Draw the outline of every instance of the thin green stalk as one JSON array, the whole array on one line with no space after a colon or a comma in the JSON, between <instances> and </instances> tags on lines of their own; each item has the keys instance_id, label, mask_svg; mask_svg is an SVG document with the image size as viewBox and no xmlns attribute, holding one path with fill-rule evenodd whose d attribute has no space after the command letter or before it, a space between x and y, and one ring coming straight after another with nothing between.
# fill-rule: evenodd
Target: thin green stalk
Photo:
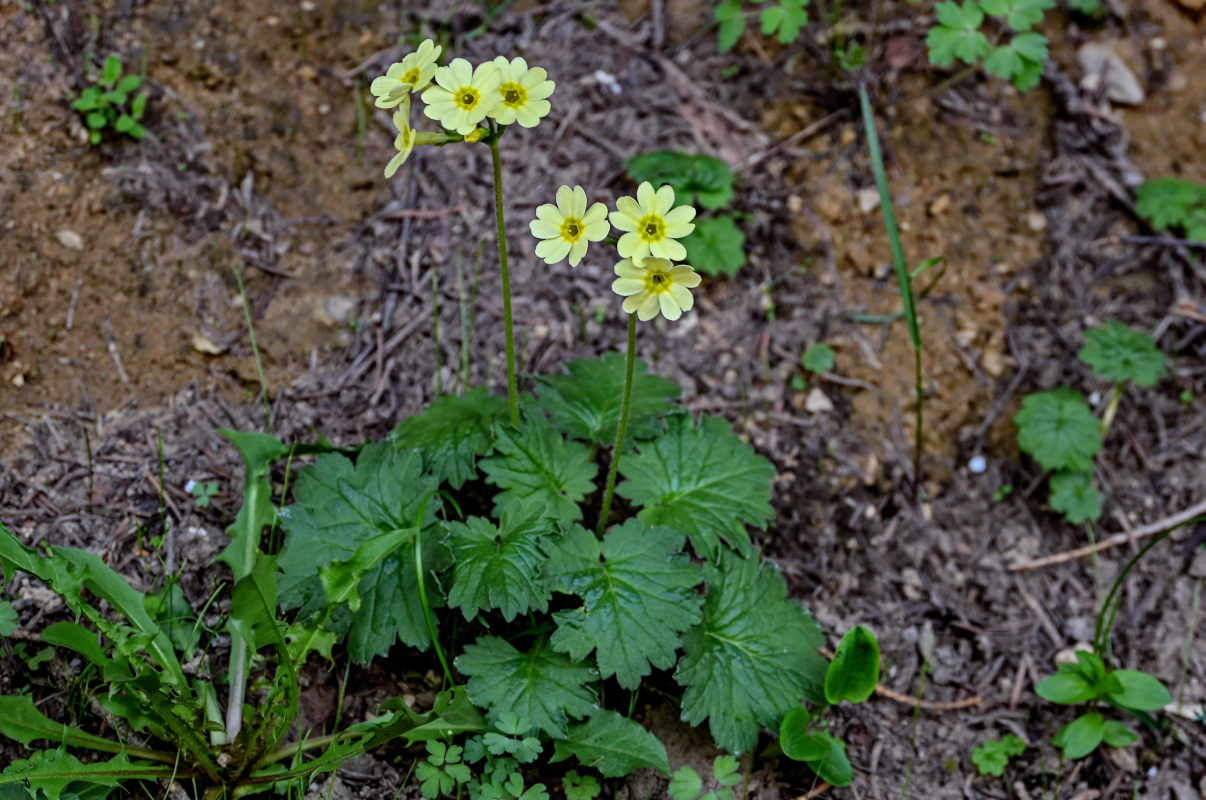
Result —
<instances>
[{"instance_id":1,"label":"thin green stalk","mask_svg":"<svg viewBox=\"0 0 1206 800\"><path fill-rule=\"evenodd\" d=\"M1105 648L1121 599L1118 594L1125 579L1129 573L1148 551L1181 526L1177 525L1160 532L1131 558L1118 575L1098 615L1093 644L1093 651L1100 657L1105 658Z\"/></svg>"},{"instance_id":2,"label":"thin green stalk","mask_svg":"<svg viewBox=\"0 0 1206 800\"><path fill-rule=\"evenodd\" d=\"M500 157L497 134L488 138L492 157L498 236L497 240L502 280L507 370L508 400L511 423L518 426L519 416L517 382L511 300L511 291L508 264L502 189L502 178Z\"/></svg>"},{"instance_id":3,"label":"thin green stalk","mask_svg":"<svg viewBox=\"0 0 1206 800\"><path fill-rule=\"evenodd\" d=\"M272 428L271 421L271 410L266 379L253 325L250 308L246 294L243 279L238 267L232 264L231 268L236 280L249 334L249 338L260 384L265 414L265 432L270 432Z\"/></svg>"},{"instance_id":4,"label":"thin green stalk","mask_svg":"<svg viewBox=\"0 0 1206 800\"><path fill-rule=\"evenodd\" d=\"M454 682L450 667L438 639L438 635L425 586L425 578L423 568L421 535L422 531L421 522L422 517L420 514L420 523L417 527L414 542L417 585L426 622L433 647L442 666L447 684L451 686Z\"/></svg>"},{"instance_id":5,"label":"thin green stalk","mask_svg":"<svg viewBox=\"0 0 1206 800\"><path fill-rule=\"evenodd\" d=\"M912 500L916 504L921 483L921 462L924 444L923 429L924 392L922 362L922 343L911 282L911 277L903 249L872 110L865 84L859 84L859 96L871 163L880 199L880 204L909 332L914 351L915 402L915 431Z\"/></svg>"},{"instance_id":6,"label":"thin green stalk","mask_svg":"<svg viewBox=\"0 0 1206 800\"><path fill-rule=\"evenodd\" d=\"M627 352L625 381L620 414L617 426L616 442L613 450L604 497L597 528L597 537L602 538L605 533L610 511L621 454L626 434L630 405L635 356L636 325L637 319L635 313L629 314Z\"/></svg>"},{"instance_id":7,"label":"thin green stalk","mask_svg":"<svg viewBox=\"0 0 1206 800\"><path fill-rule=\"evenodd\" d=\"M442 356L441 351L439 317L440 312L439 297L439 285L437 272L434 268L431 273L433 308L433 332L435 347L436 375L436 396L443 396L442 365Z\"/></svg>"}]
</instances>

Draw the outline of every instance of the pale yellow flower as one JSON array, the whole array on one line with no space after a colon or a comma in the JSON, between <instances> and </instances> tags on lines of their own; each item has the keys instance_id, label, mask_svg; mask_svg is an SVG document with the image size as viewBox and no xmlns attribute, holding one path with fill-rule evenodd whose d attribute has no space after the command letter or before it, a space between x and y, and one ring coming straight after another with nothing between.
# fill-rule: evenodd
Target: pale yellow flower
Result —
<instances>
[{"instance_id":1,"label":"pale yellow flower","mask_svg":"<svg viewBox=\"0 0 1206 800\"><path fill-rule=\"evenodd\" d=\"M551 107L547 99L555 89L554 81L548 80L546 71L539 67L529 68L522 57L509 61L503 56L498 56L493 63L499 68L502 78L498 91L500 102L489 115L501 125L508 125L516 122L523 127L531 128L536 126L542 117L548 114Z\"/></svg>"},{"instance_id":2,"label":"pale yellow flower","mask_svg":"<svg viewBox=\"0 0 1206 800\"><path fill-rule=\"evenodd\" d=\"M499 69L492 61L480 64L474 69L466 59L456 58L447 66L438 68L435 73L435 84L423 91L422 100L427 104L424 113L444 126L464 136L470 134L477 126L501 101L497 90L503 78Z\"/></svg>"},{"instance_id":3,"label":"pale yellow flower","mask_svg":"<svg viewBox=\"0 0 1206 800\"><path fill-rule=\"evenodd\" d=\"M419 132L414 130L409 124L408 107L406 111L396 111L393 116L393 121L399 132L395 140L394 146L398 151L386 166L384 173L387 179L392 177L408 158L416 145L428 145L443 144L451 141L446 133Z\"/></svg>"},{"instance_id":4,"label":"pale yellow flower","mask_svg":"<svg viewBox=\"0 0 1206 800\"><path fill-rule=\"evenodd\" d=\"M690 234L695 226L691 221L697 212L691 205L685 205L674 208L674 189L666 184L655 191L649 182L644 182L638 187L636 199L626 196L618 198L616 205L617 210L610 214L611 225L625 233L619 239L617 248L621 257L631 259L638 265L649 256L676 261L686 257L685 247L676 240Z\"/></svg>"},{"instance_id":5,"label":"pale yellow flower","mask_svg":"<svg viewBox=\"0 0 1206 800\"><path fill-rule=\"evenodd\" d=\"M624 259L613 267L618 278L612 284L613 291L624 297L623 310L628 313L636 313L640 320L647 321L660 313L668 320L676 320L693 307L693 297L689 289L699 286L701 279L691 266L683 264L674 264L667 259L652 257L644 260L641 266L636 266L631 259Z\"/></svg>"},{"instance_id":6,"label":"pale yellow flower","mask_svg":"<svg viewBox=\"0 0 1206 800\"><path fill-rule=\"evenodd\" d=\"M570 267L576 267L587 251L588 243L604 239L611 230L607 220L607 211L604 203L596 203L587 210L587 193L579 186L570 187L563 185L556 192L556 204L543 204L536 209L537 218L528 223L533 236L544 241L538 242L535 254L549 264L557 263L568 256Z\"/></svg>"},{"instance_id":7,"label":"pale yellow flower","mask_svg":"<svg viewBox=\"0 0 1206 800\"><path fill-rule=\"evenodd\" d=\"M429 85L437 69L435 63L442 51L441 46L437 45L430 39L426 39L420 45L417 51L408 55L401 61L390 66L385 75L375 78L370 86L370 91L376 98L376 106L382 108L393 108L409 97L411 91L421 91Z\"/></svg>"}]
</instances>

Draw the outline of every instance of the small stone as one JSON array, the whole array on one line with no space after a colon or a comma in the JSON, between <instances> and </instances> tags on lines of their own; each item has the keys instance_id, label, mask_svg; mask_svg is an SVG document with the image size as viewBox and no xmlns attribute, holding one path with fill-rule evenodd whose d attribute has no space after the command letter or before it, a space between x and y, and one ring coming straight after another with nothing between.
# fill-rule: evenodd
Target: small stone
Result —
<instances>
[{"instance_id":1,"label":"small stone","mask_svg":"<svg viewBox=\"0 0 1206 800\"><path fill-rule=\"evenodd\" d=\"M787 207L789 211L794 214L797 214L803 211L804 205L803 200L799 195L793 194L787 198Z\"/></svg>"},{"instance_id":2,"label":"small stone","mask_svg":"<svg viewBox=\"0 0 1206 800\"><path fill-rule=\"evenodd\" d=\"M1080 85L1084 89L1091 92L1097 90L1104 75L1106 93L1106 97L1113 102L1128 105L1138 105L1146 99L1145 91L1134 73L1116 52L1114 44L1109 42L1088 42L1078 49L1076 56L1084 75Z\"/></svg>"},{"instance_id":3,"label":"small stone","mask_svg":"<svg viewBox=\"0 0 1206 800\"><path fill-rule=\"evenodd\" d=\"M1027 214L1027 225L1031 231L1038 232L1044 231L1048 226L1047 218L1044 214L1038 211L1032 211Z\"/></svg>"},{"instance_id":4,"label":"small stone","mask_svg":"<svg viewBox=\"0 0 1206 800\"><path fill-rule=\"evenodd\" d=\"M987 467L986 459L982 455L978 455L969 460L968 469L974 474L981 474L985 472Z\"/></svg>"},{"instance_id":5,"label":"small stone","mask_svg":"<svg viewBox=\"0 0 1206 800\"><path fill-rule=\"evenodd\" d=\"M347 324L353 319L358 306L358 299L340 295L334 295L323 300L321 310L317 315L320 322L330 326L335 326Z\"/></svg>"},{"instance_id":6,"label":"small stone","mask_svg":"<svg viewBox=\"0 0 1206 800\"><path fill-rule=\"evenodd\" d=\"M805 402L805 410L813 414L817 414L828 413L834 409L833 404L820 388L814 387L809 393Z\"/></svg>"},{"instance_id":7,"label":"small stone","mask_svg":"<svg viewBox=\"0 0 1206 800\"><path fill-rule=\"evenodd\" d=\"M191 342L194 349L198 352L208 355L219 355L223 353L224 349L204 335L200 333L194 333Z\"/></svg>"},{"instance_id":8,"label":"small stone","mask_svg":"<svg viewBox=\"0 0 1206 800\"><path fill-rule=\"evenodd\" d=\"M1111 763L1118 769L1124 773L1135 773L1138 769L1138 764L1135 756L1130 749L1124 748L1116 748L1106 747L1106 754Z\"/></svg>"},{"instance_id":9,"label":"small stone","mask_svg":"<svg viewBox=\"0 0 1206 800\"><path fill-rule=\"evenodd\" d=\"M950 210L952 203L949 193L944 192L935 199L929 206L927 210L929 215L932 217L940 216Z\"/></svg>"},{"instance_id":10,"label":"small stone","mask_svg":"<svg viewBox=\"0 0 1206 800\"><path fill-rule=\"evenodd\" d=\"M1002 354L995 350L986 350L981 359L981 363L986 373L994 378L999 377L1004 373L1004 363Z\"/></svg>"},{"instance_id":11,"label":"small stone","mask_svg":"<svg viewBox=\"0 0 1206 800\"><path fill-rule=\"evenodd\" d=\"M77 251L82 251L85 246L83 239L79 234L73 231L64 229L66 230L61 230L56 233L56 238L61 245L69 249Z\"/></svg>"},{"instance_id":12,"label":"small stone","mask_svg":"<svg viewBox=\"0 0 1206 800\"><path fill-rule=\"evenodd\" d=\"M858 190L856 194L858 208L864 214L868 214L878 208L880 201L878 189L871 187Z\"/></svg>"}]
</instances>

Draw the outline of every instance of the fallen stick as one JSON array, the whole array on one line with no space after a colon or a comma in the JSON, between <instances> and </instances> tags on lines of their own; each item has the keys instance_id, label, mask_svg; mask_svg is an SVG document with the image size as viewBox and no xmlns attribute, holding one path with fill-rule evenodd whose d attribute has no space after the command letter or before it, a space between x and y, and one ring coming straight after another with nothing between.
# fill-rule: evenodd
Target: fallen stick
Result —
<instances>
[{"instance_id":1,"label":"fallen stick","mask_svg":"<svg viewBox=\"0 0 1206 800\"><path fill-rule=\"evenodd\" d=\"M1131 531L1114 534L1093 544L1049 556L1011 565L1008 570L1015 572L1043 567L1083 557L1113 547L1154 535L1187 522L1200 515L1206 514L1206 501L1201 501L1193 506L1156 522L1136 528Z\"/></svg>"}]
</instances>

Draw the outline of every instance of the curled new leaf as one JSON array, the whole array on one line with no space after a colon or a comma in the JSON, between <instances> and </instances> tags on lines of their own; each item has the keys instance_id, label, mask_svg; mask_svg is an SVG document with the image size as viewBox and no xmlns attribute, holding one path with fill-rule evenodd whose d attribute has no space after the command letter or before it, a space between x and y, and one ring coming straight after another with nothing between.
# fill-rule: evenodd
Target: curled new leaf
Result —
<instances>
[{"instance_id":1,"label":"curled new leaf","mask_svg":"<svg viewBox=\"0 0 1206 800\"><path fill-rule=\"evenodd\" d=\"M843 636L826 674L824 689L827 701L832 705L847 700L853 703L864 702L873 692L878 680L880 657L877 640L872 632L863 626L855 626Z\"/></svg>"}]
</instances>

